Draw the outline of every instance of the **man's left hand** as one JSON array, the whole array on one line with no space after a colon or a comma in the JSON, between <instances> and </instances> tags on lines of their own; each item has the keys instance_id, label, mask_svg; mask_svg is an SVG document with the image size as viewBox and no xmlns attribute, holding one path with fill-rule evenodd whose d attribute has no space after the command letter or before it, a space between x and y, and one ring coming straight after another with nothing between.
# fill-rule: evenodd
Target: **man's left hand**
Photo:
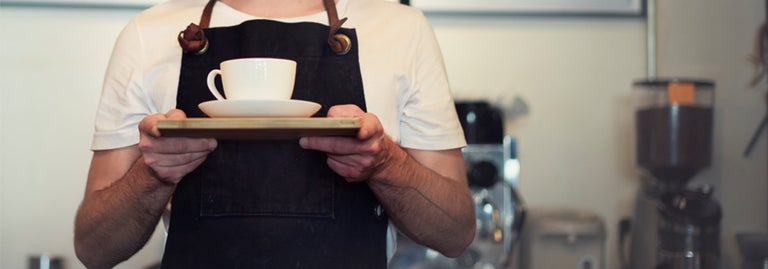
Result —
<instances>
[{"instance_id":1,"label":"man's left hand","mask_svg":"<svg viewBox=\"0 0 768 269\"><path fill-rule=\"evenodd\" d=\"M302 148L320 151L327 153L327 163L330 168L350 182L364 181L374 176L393 155L394 151L399 150L398 146L385 134L381 123L375 115L363 111L355 105L338 105L330 108L327 115L330 118L356 118L360 120L360 129L355 137L305 137L300 139L300 144Z\"/></svg>"}]
</instances>

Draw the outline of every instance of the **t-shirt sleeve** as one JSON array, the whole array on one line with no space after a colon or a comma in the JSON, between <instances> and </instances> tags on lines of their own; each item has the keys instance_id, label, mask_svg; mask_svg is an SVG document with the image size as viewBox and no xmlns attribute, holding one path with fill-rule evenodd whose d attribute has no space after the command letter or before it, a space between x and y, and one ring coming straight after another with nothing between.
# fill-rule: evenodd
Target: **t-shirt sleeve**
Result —
<instances>
[{"instance_id":1,"label":"t-shirt sleeve","mask_svg":"<svg viewBox=\"0 0 768 269\"><path fill-rule=\"evenodd\" d=\"M413 39L415 43L410 54L412 60L410 74L411 79L402 109L400 124L401 139L399 145L408 148L431 150L438 150L465 147L466 143L461 126L458 120L446 73L441 51L432 28L424 16L421 13L415 25L416 29Z\"/></svg>"},{"instance_id":2,"label":"t-shirt sleeve","mask_svg":"<svg viewBox=\"0 0 768 269\"><path fill-rule=\"evenodd\" d=\"M138 25L132 19L126 26L119 35L113 50L106 72L101 95L95 118L95 128L91 148L93 150L100 150L113 149L137 144L139 140L138 123L146 116L152 114L154 110L142 84L142 63L143 47Z\"/></svg>"}]
</instances>

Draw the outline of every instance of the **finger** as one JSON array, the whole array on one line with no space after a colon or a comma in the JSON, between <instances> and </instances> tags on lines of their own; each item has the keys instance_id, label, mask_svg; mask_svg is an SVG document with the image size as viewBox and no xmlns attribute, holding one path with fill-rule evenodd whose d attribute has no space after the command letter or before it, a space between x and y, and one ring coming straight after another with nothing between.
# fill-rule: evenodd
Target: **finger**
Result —
<instances>
[{"instance_id":1,"label":"finger","mask_svg":"<svg viewBox=\"0 0 768 269\"><path fill-rule=\"evenodd\" d=\"M182 119L186 119L186 114L182 110L176 109L171 109L168 113L164 114L155 114L145 117L139 124L139 131L154 137L160 137L160 132L157 126L157 121L165 119L175 119L177 120Z\"/></svg>"},{"instance_id":2,"label":"finger","mask_svg":"<svg viewBox=\"0 0 768 269\"><path fill-rule=\"evenodd\" d=\"M352 118L361 116L366 113L357 106L349 104L341 105L332 106L327 113L327 117L334 118Z\"/></svg>"},{"instance_id":3,"label":"finger","mask_svg":"<svg viewBox=\"0 0 768 269\"><path fill-rule=\"evenodd\" d=\"M207 154L213 151L217 146L217 141L214 139L206 139L184 138L176 138L169 142L168 147L161 147L155 152L160 153L170 154L189 153L202 153Z\"/></svg>"},{"instance_id":4,"label":"finger","mask_svg":"<svg viewBox=\"0 0 768 269\"><path fill-rule=\"evenodd\" d=\"M176 154L181 153L196 153L200 152L207 153L213 151L217 146L217 140L210 138L163 138L164 144L155 152L160 153Z\"/></svg>"},{"instance_id":5,"label":"finger","mask_svg":"<svg viewBox=\"0 0 768 269\"><path fill-rule=\"evenodd\" d=\"M354 166L351 166L345 163L333 158L328 158L327 165L335 172L347 180L345 181L352 182L361 181L365 179L362 172Z\"/></svg>"},{"instance_id":6,"label":"finger","mask_svg":"<svg viewBox=\"0 0 768 269\"><path fill-rule=\"evenodd\" d=\"M328 154L328 159L333 161L341 165L343 165L349 167L361 167L361 162L357 161L362 157L359 155L336 155Z\"/></svg>"},{"instance_id":7,"label":"finger","mask_svg":"<svg viewBox=\"0 0 768 269\"><path fill-rule=\"evenodd\" d=\"M144 118L139 124L139 129L140 133L148 135L154 137L159 137L160 133L157 127L157 122L162 119L166 119L166 116L161 114L154 114Z\"/></svg>"},{"instance_id":8,"label":"finger","mask_svg":"<svg viewBox=\"0 0 768 269\"><path fill-rule=\"evenodd\" d=\"M214 150L217 146L217 142L215 139L187 138L161 138L147 137L146 139L142 139L139 143L139 148L142 152L147 153L170 154L180 154L198 152L208 153Z\"/></svg>"},{"instance_id":9,"label":"finger","mask_svg":"<svg viewBox=\"0 0 768 269\"><path fill-rule=\"evenodd\" d=\"M365 171L378 165L376 156L364 155L330 155L329 153L328 158L333 160L339 163L352 168L360 172Z\"/></svg>"},{"instance_id":10,"label":"finger","mask_svg":"<svg viewBox=\"0 0 768 269\"><path fill-rule=\"evenodd\" d=\"M180 166L162 167L151 166L157 175L159 177L175 183L179 182L182 178L195 169L205 160L205 158L201 158L194 161Z\"/></svg>"},{"instance_id":11,"label":"finger","mask_svg":"<svg viewBox=\"0 0 768 269\"><path fill-rule=\"evenodd\" d=\"M359 148L359 142L356 138L342 137L304 137L299 140L300 146L305 149L315 150L325 152L329 154L342 155L354 154L360 151Z\"/></svg>"},{"instance_id":12,"label":"finger","mask_svg":"<svg viewBox=\"0 0 768 269\"><path fill-rule=\"evenodd\" d=\"M360 128L357 134L357 138L361 140L366 140L380 136L384 133L383 127L381 123L375 115L368 113L360 117Z\"/></svg>"},{"instance_id":13,"label":"finger","mask_svg":"<svg viewBox=\"0 0 768 269\"><path fill-rule=\"evenodd\" d=\"M182 110L178 109L171 109L165 115L167 119L175 119L173 120L185 119L187 118L185 113Z\"/></svg>"},{"instance_id":14,"label":"finger","mask_svg":"<svg viewBox=\"0 0 768 269\"><path fill-rule=\"evenodd\" d=\"M178 154L162 154L158 153L148 154L145 157L145 162L152 166L156 166L161 168L165 168L177 166L182 166L197 162L202 159L204 160L207 156L209 152L192 152L194 153Z\"/></svg>"}]
</instances>

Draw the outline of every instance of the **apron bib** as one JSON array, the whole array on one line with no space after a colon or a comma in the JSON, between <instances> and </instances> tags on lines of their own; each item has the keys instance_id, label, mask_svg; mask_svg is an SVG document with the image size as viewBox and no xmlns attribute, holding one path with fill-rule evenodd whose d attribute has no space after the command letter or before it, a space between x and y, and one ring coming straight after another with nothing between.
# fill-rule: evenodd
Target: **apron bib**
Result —
<instances>
[{"instance_id":1,"label":"apron bib","mask_svg":"<svg viewBox=\"0 0 768 269\"><path fill-rule=\"evenodd\" d=\"M257 141L220 140L217 149L209 155L204 163L179 183L172 199L171 219L162 264L163 269L228 268L386 268L386 242L387 218L375 213L378 201L365 183L348 183L327 166L325 153L301 149L297 140ZM247 57L265 57L291 59L297 62L296 81L292 99L312 101L323 105L315 117L325 117L329 107L339 104L354 104L366 110L356 44L344 55L337 55L326 43L330 27L314 23L285 23L267 20L251 20L236 26L205 29L206 49L202 54L184 53L182 62L176 107L186 112L188 117L206 117L196 105L214 99L206 85L206 76L210 70L217 69L222 61ZM338 31L357 44L355 30L342 28Z\"/></svg>"}]
</instances>

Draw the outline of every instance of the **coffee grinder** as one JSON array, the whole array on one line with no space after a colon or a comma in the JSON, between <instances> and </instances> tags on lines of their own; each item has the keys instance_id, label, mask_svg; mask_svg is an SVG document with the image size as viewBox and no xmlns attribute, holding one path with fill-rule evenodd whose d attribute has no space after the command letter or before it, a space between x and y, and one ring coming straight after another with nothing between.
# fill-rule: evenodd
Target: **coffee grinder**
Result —
<instances>
[{"instance_id":1,"label":"coffee grinder","mask_svg":"<svg viewBox=\"0 0 768 269\"><path fill-rule=\"evenodd\" d=\"M693 79L648 79L634 82L634 92L637 105L635 114L636 140L636 164L645 173L639 200L649 201L645 216L637 214L633 223L633 248L637 246L634 241L647 241L649 236L656 239L651 245L656 250L646 251L646 257L638 257L639 249L633 249L630 257L630 269L704 269L719 268L719 236L722 214L720 204L712 197L713 189L710 185L692 186L688 183L697 173L710 166L712 147L714 85L713 81ZM647 230L645 235L637 232Z\"/></svg>"}]
</instances>

